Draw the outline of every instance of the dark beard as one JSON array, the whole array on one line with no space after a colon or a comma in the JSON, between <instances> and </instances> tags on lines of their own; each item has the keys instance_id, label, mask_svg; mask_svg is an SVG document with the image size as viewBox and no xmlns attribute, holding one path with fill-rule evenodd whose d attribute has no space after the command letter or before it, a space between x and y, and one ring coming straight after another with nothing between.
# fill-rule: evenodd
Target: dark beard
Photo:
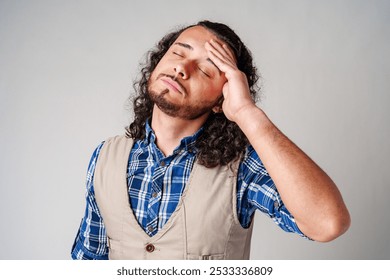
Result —
<instances>
[{"instance_id":1,"label":"dark beard","mask_svg":"<svg viewBox=\"0 0 390 280\"><path fill-rule=\"evenodd\" d=\"M210 113L212 109L218 102L218 100L210 103L204 103L193 105L179 105L168 101L164 96L169 92L168 88L159 93L151 90L149 87L148 92L149 96L154 103L161 111L170 116L179 118L187 120L193 120L198 118L205 114Z\"/></svg>"}]
</instances>

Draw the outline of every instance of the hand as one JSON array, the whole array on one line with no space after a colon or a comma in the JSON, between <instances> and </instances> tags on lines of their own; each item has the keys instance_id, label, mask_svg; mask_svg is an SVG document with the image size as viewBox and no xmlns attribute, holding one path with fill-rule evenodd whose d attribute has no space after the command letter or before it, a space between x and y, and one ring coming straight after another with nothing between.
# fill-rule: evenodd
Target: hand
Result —
<instances>
[{"instance_id":1,"label":"hand","mask_svg":"<svg viewBox=\"0 0 390 280\"><path fill-rule=\"evenodd\" d=\"M239 70L236 64L236 60L233 53L226 44L220 45L217 41L211 40L205 43L205 47L209 57L225 76L227 80L223 87L222 92L224 97L224 101L222 104L222 109L226 117L230 120L236 122L237 119L242 111L247 109L251 109L256 106L250 94L250 92L247 79L245 74Z\"/></svg>"}]
</instances>

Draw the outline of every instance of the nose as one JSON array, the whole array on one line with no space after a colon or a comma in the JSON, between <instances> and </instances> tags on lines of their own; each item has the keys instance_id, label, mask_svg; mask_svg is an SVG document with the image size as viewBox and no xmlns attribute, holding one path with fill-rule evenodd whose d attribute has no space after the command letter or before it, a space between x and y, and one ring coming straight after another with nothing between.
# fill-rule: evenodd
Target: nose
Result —
<instances>
[{"instance_id":1,"label":"nose","mask_svg":"<svg viewBox=\"0 0 390 280\"><path fill-rule=\"evenodd\" d=\"M187 79L189 78L189 74L188 65L187 65L183 63L177 63L177 64L174 68L175 73L175 77L180 77L182 79Z\"/></svg>"}]
</instances>

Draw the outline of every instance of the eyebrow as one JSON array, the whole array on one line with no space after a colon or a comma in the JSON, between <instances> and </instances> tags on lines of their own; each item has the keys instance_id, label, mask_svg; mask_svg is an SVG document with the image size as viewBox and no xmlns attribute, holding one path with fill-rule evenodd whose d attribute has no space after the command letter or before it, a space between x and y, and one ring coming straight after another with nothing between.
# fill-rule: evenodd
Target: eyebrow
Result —
<instances>
[{"instance_id":1,"label":"eyebrow","mask_svg":"<svg viewBox=\"0 0 390 280\"><path fill-rule=\"evenodd\" d=\"M187 49L192 50L193 50L193 47L190 45L186 43L176 42L175 45L178 45Z\"/></svg>"},{"instance_id":2,"label":"eyebrow","mask_svg":"<svg viewBox=\"0 0 390 280\"><path fill-rule=\"evenodd\" d=\"M189 50L194 50L194 48L190 45L186 43L177 42L173 44L178 45ZM209 58L205 59L214 66L218 71L219 75L221 75L221 71L220 70L213 61Z\"/></svg>"}]
</instances>

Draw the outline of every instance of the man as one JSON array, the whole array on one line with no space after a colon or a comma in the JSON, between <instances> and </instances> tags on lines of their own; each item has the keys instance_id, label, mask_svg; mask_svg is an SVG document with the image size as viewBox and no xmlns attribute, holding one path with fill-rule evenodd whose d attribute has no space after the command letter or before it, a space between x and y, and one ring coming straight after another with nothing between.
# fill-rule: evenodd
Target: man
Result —
<instances>
[{"instance_id":1,"label":"man","mask_svg":"<svg viewBox=\"0 0 390 280\"><path fill-rule=\"evenodd\" d=\"M275 127L262 110L255 105L256 86L257 76L250 53L238 37L230 28L223 24L204 21L167 35L160 41L156 49L150 52L148 62L142 70L142 77L138 84L138 95L134 101L135 121L128 127L126 135L108 139L95 150L89 166L87 180L87 208L72 250L73 259L249 259L249 254L254 212L258 209L268 215L283 229L317 241L325 242L335 239L348 229L350 222L349 213L335 184L312 160Z\"/></svg>"}]
</instances>

